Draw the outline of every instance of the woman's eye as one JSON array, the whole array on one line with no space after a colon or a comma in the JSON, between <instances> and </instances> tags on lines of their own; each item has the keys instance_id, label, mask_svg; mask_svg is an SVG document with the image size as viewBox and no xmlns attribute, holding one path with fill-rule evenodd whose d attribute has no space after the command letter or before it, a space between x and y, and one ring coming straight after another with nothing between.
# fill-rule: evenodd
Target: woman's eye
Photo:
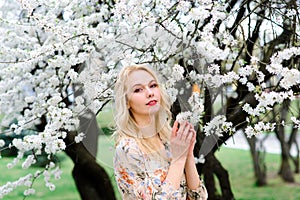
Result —
<instances>
[{"instance_id":1,"label":"woman's eye","mask_svg":"<svg viewBox=\"0 0 300 200\"><path fill-rule=\"evenodd\" d=\"M151 83L150 88L155 88L159 86L155 83L153 84L152 85Z\"/></svg>"},{"instance_id":2,"label":"woman's eye","mask_svg":"<svg viewBox=\"0 0 300 200\"><path fill-rule=\"evenodd\" d=\"M140 88L138 88L134 90L134 93L137 93L142 91L142 89Z\"/></svg>"}]
</instances>

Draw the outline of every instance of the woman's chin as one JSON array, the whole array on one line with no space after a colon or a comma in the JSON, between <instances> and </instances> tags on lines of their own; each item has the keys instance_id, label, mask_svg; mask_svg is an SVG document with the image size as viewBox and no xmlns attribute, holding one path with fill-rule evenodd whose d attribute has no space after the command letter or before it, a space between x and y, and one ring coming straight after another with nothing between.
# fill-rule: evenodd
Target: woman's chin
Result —
<instances>
[{"instance_id":1,"label":"woman's chin","mask_svg":"<svg viewBox=\"0 0 300 200\"><path fill-rule=\"evenodd\" d=\"M156 105L149 107L149 114L151 115L155 114L159 111L160 107L159 103L158 105L157 103Z\"/></svg>"}]
</instances>

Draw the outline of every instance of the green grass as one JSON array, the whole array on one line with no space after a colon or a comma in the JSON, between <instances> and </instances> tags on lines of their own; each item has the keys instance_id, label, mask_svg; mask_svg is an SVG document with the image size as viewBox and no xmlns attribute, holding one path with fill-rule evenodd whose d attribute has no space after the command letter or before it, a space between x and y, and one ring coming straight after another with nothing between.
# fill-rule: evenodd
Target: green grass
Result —
<instances>
[{"instance_id":1,"label":"green grass","mask_svg":"<svg viewBox=\"0 0 300 200\"><path fill-rule=\"evenodd\" d=\"M121 197L119 192L118 191L116 183L114 177L113 161L114 149L114 143L112 138L111 137L111 136L104 135L100 135L98 142L99 142L99 146L97 156L97 162L106 170L107 174L111 177L112 183L114 187L115 192L117 199L121 200Z\"/></svg>"},{"instance_id":2,"label":"green grass","mask_svg":"<svg viewBox=\"0 0 300 200\"><path fill-rule=\"evenodd\" d=\"M292 184L284 183L282 179L276 174L279 168L280 160L280 155L276 154L267 154L266 157L267 173L267 177L268 185L264 187L256 187L251 158L250 156L250 152L245 150L239 150L227 148L221 148L221 150L216 154L225 169L227 169L229 173L231 186L236 199L237 200L292 200L296 200L300 199L300 176L298 173L295 177L296 181L297 182Z\"/></svg>"},{"instance_id":3,"label":"green grass","mask_svg":"<svg viewBox=\"0 0 300 200\"><path fill-rule=\"evenodd\" d=\"M98 126L103 129L104 128L110 128L114 126L115 125L113 116L112 111L112 104L111 102L109 103L105 106L101 112L97 117Z\"/></svg>"}]
</instances>

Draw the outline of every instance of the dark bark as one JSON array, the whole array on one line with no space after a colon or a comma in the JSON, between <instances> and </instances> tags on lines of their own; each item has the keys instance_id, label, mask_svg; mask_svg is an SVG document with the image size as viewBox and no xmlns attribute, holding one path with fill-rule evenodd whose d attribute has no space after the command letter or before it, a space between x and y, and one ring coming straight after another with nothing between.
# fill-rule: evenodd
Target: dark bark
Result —
<instances>
[{"instance_id":1,"label":"dark bark","mask_svg":"<svg viewBox=\"0 0 300 200\"><path fill-rule=\"evenodd\" d=\"M239 98L235 99L229 99L228 103L227 104L227 115L228 121L231 121L237 129L242 129L242 131L247 124L246 121L247 114L243 111L241 106L239 105L240 99L244 99L244 101L248 103L252 106L256 106L257 102L255 98L253 93L245 92L246 91L244 87L246 86L239 84L238 87L239 94ZM255 184L258 186L263 186L267 184L267 175L266 177L267 170L264 159L264 152L259 152L256 147L256 143L257 139L256 138L252 138L250 139L246 137L250 148L251 157L253 162L253 167L255 178L256 179ZM225 141L231 136L229 135L224 134L223 140Z\"/></svg>"},{"instance_id":2,"label":"dark bark","mask_svg":"<svg viewBox=\"0 0 300 200\"><path fill-rule=\"evenodd\" d=\"M285 141L285 135L286 135L284 127L280 122L280 121L284 120L284 122L287 118L287 116L290 104L290 100L285 100L282 105L282 106L279 107L279 113L277 114L274 108L273 112L273 116L279 116L279 120L274 117L274 121L277 122L277 127L276 125L275 132L276 136L280 142L281 148L281 163L280 168L278 173L282 178L284 181L289 182L295 182L294 177L289 161L289 152L290 148L289 147L288 142Z\"/></svg>"},{"instance_id":3,"label":"dark bark","mask_svg":"<svg viewBox=\"0 0 300 200\"><path fill-rule=\"evenodd\" d=\"M103 167L102 167L96 162L95 158L85 147L82 142L78 143L74 143L75 132L69 132L67 137L64 140L67 146L65 151L70 158L71 158L74 163L74 167L72 172L74 179L82 200L112 200L116 199L115 196L112 184L111 183L110 178L105 171Z\"/></svg>"},{"instance_id":4,"label":"dark bark","mask_svg":"<svg viewBox=\"0 0 300 200\"><path fill-rule=\"evenodd\" d=\"M78 132L82 132L86 135L85 136L82 142L83 142L83 144L90 153L95 157L96 157L98 149L98 138L100 131L100 130L97 123L96 116L93 111L91 111L86 105L86 109L80 114L79 119L80 123ZM83 90L81 89L79 89L74 92L74 96L77 97L83 94Z\"/></svg>"},{"instance_id":5,"label":"dark bark","mask_svg":"<svg viewBox=\"0 0 300 200\"><path fill-rule=\"evenodd\" d=\"M208 199L211 200L233 200L234 196L232 192L230 184L228 171L224 168L215 156L213 152L210 152L206 157L206 161L203 167L204 179L206 186L208 190ZM214 175L218 178L220 184L221 194L217 194L215 184Z\"/></svg>"},{"instance_id":6,"label":"dark bark","mask_svg":"<svg viewBox=\"0 0 300 200\"><path fill-rule=\"evenodd\" d=\"M221 200L222 198L223 197L219 194L217 194L216 184L214 176L213 164L214 166L213 160L210 159L212 158L208 156L204 159L206 159L206 161L202 169L204 175L204 179L205 185L207 189L208 194L208 198L212 200ZM200 165L197 165L197 169L198 167Z\"/></svg>"},{"instance_id":7,"label":"dark bark","mask_svg":"<svg viewBox=\"0 0 300 200\"><path fill-rule=\"evenodd\" d=\"M250 138L246 137L247 140L250 147L251 157L252 157L254 173L256 181L256 185L259 186L263 186L267 185L267 170L265 162L265 150L263 147L263 141L260 141L260 146L261 147L257 148L257 138L255 137Z\"/></svg>"},{"instance_id":8,"label":"dark bark","mask_svg":"<svg viewBox=\"0 0 300 200\"><path fill-rule=\"evenodd\" d=\"M280 168L278 173L282 178L284 181L289 182L295 182L293 174L289 161L289 151L288 144L285 142L284 137L284 127L280 125L276 127L275 131L276 135L280 142L281 148L281 163Z\"/></svg>"},{"instance_id":9,"label":"dark bark","mask_svg":"<svg viewBox=\"0 0 300 200\"><path fill-rule=\"evenodd\" d=\"M292 127L293 127L288 141L289 153L290 151L291 152L291 148L293 144L294 145L296 149L296 155L294 155L294 156L290 153L289 156L290 158L293 162L295 168L294 172L297 173L299 173L300 171L300 162L299 158L300 152L299 145L297 140L298 132L298 128L294 126L294 123L292 123ZM298 108L298 114L300 110L300 102L298 101L296 105L296 108Z\"/></svg>"},{"instance_id":10,"label":"dark bark","mask_svg":"<svg viewBox=\"0 0 300 200\"><path fill-rule=\"evenodd\" d=\"M299 145L297 140L298 128L294 127L292 129L292 133L290 135L289 142L288 140L289 153L291 150L291 148L294 143L296 150L296 154L294 157L290 152L289 156L290 158L293 162L295 168L294 172L297 173L299 173L300 172L299 159L299 154L300 156L299 152L300 148L299 150Z\"/></svg>"}]
</instances>

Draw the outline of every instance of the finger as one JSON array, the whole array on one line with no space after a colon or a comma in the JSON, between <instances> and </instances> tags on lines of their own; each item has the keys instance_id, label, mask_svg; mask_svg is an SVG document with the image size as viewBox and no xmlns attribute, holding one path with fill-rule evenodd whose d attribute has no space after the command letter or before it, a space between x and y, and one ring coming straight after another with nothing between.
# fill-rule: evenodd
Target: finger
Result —
<instances>
[{"instance_id":1,"label":"finger","mask_svg":"<svg viewBox=\"0 0 300 200\"><path fill-rule=\"evenodd\" d=\"M176 137L176 134L178 130L178 121L176 120L173 125L172 130L171 138L172 137Z\"/></svg>"},{"instance_id":2,"label":"finger","mask_svg":"<svg viewBox=\"0 0 300 200\"><path fill-rule=\"evenodd\" d=\"M189 126L185 126L185 127L182 133L181 139L186 140L189 134ZM186 123L186 125L187 125L187 124Z\"/></svg>"},{"instance_id":3,"label":"finger","mask_svg":"<svg viewBox=\"0 0 300 200\"><path fill-rule=\"evenodd\" d=\"M178 132L183 132L187 124L187 123L188 122L184 121L180 123L180 128L179 126Z\"/></svg>"},{"instance_id":4,"label":"finger","mask_svg":"<svg viewBox=\"0 0 300 200\"><path fill-rule=\"evenodd\" d=\"M178 131L177 129L176 136L180 139L181 139L184 131L185 125L186 127L186 122L185 121L181 123L180 124Z\"/></svg>"},{"instance_id":5,"label":"finger","mask_svg":"<svg viewBox=\"0 0 300 200\"><path fill-rule=\"evenodd\" d=\"M195 130L193 133L193 139L197 140L196 139L197 133Z\"/></svg>"},{"instance_id":6,"label":"finger","mask_svg":"<svg viewBox=\"0 0 300 200\"><path fill-rule=\"evenodd\" d=\"M195 137L197 133L196 130L195 130L193 125L191 123L190 126L190 132L191 132L195 133Z\"/></svg>"},{"instance_id":7,"label":"finger","mask_svg":"<svg viewBox=\"0 0 300 200\"><path fill-rule=\"evenodd\" d=\"M189 126L190 126L190 130L195 130L193 125L192 124L188 122Z\"/></svg>"},{"instance_id":8,"label":"finger","mask_svg":"<svg viewBox=\"0 0 300 200\"><path fill-rule=\"evenodd\" d=\"M191 132L195 135L196 135L196 131L194 129L190 129L190 133Z\"/></svg>"},{"instance_id":9,"label":"finger","mask_svg":"<svg viewBox=\"0 0 300 200\"><path fill-rule=\"evenodd\" d=\"M192 134L191 142L195 143L196 142L196 138L197 134L195 130L190 131L190 134Z\"/></svg>"},{"instance_id":10,"label":"finger","mask_svg":"<svg viewBox=\"0 0 300 200\"><path fill-rule=\"evenodd\" d=\"M196 141L196 132L194 130L193 135L192 139L191 139L194 144Z\"/></svg>"},{"instance_id":11,"label":"finger","mask_svg":"<svg viewBox=\"0 0 300 200\"><path fill-rule=\"evenodd\" d=\"M189 132L186 139L187 142L192 142L192 141L194 137L194 133L193 132Z\"/></svg>"}]
</instances>

